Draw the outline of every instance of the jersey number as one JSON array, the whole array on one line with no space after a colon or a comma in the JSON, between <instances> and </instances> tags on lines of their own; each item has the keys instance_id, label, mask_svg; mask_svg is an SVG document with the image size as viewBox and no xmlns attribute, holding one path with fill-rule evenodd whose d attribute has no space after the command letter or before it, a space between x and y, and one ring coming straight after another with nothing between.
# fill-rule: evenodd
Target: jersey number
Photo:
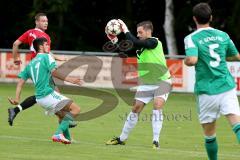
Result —
<instances>
[{"instance_id":1,"label":"jersey number","mask_svg":"<svg viewBox=\"0 0 240 160\"><path fill-rule=\"evenodd\" d=\"M213 50L219 47L219 44L212 44L208 46L210 47L209 48L210 56L215 59L214 61L210 61L210 66L215 67L219 66L221 60L219 54L218 54Z\"/></svg>"},{"instance_id":2,"label":"jersey number","mask_svg":"<svg viewBox=\"0 0 240 160\"><path fill-rule=\"evenodd\" d=\"M39 72L40 62L36 63L35 67L32 66L31 69L31 75L33 83L36 84L36 83L38 79ZM34 68L35 70L36 75L34 75Z\"/></svg>"}]
</instances>

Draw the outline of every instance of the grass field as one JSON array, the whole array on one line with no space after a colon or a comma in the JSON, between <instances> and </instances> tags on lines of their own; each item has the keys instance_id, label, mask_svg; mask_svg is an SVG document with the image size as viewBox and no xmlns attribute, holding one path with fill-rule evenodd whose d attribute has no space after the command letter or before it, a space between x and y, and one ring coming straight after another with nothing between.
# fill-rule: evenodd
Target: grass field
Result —
<instances>
[{"instance_id":1,"label":"grass field","mask_svg":"<svg viewBox=\"0 0 240 160\"><path fill-rule=\"evenodd\" d=\"M56 117L45 116L43 109L37 105L28 110L22 112L15 118L14 126L10 127L7 122L7 108L10 107L6 97L15 95L15 85L4 84L0 84L0 160L93 160L132 160L136 159L157 160L207 160L203 144L203 139L202 132L196 115L195 100L193 94L180 94L172 93L167 102L164 113L166 115L160 139L161 150L152 150L152 131L150 117L152 107L150 103L143 112L136 127L133 129L125 146L106 146L103 142L114 136L119 136L126 116L131 108L119 98L119 104L114 110L98 118L87 121L80 122L76 128L70 129L76 143L69 145L63 145L59 143L53 143L50 139L57 126L57 121ZM217 134L219 146L219 160L239 160L240 156L240 147L237 143L236 138L226 120L222 117L218 122ZM97 99L80 96L66 95L72 98L81 106L83 112L87 111L97 106L101 102ZM22 94L22 99L33 94L33 86L26 86ZM117 94L110 90L105 90L115 95Z\"/></svg>"}]
</instances>

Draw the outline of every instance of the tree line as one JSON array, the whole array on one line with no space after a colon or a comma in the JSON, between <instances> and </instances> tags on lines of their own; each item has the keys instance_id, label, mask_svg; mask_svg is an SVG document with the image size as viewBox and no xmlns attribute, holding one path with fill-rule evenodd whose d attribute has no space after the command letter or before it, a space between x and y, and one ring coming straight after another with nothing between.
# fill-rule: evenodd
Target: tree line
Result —
<instances>
[{"instance_id":1,"label":"tree line","mask_svg":"<svg viewBox=\"0 0 240 160\"><path fill-rule=\"evenodd\" d=\"M105 35L104 30L105 25L110 19L119 18L125 21L132 33L136 34L136 24L141 21L146 20L151 20L154 25L154 36L159 38L163 44L165 53L168 53L165 33L163 27L165 20L166 0L82 0L20 0L12 0L10 1L1 1L0 4L1 8L0 13L1 28L0 37L0 48L11 48L14 41L25 31L35 26L34 19L34 15L39 12L43 12L47 13L49 21L49 26L47 32L51 37L52 41L51 49L58 50L85 51L102 51L102 47L108 40ZM222 30L228 32L238 48L240 48L240 1L236 0L172 0L173 10L173 17L174 21L173 26L173 30L176 41L177 50L180 55L184 54L184 49L183 40L186 35L192 32L195 28L192 18L192 7L199 2L208 2L211 6L213 10L213 19L212 26ZM120 34L120 38L124 38L124 36Z\"/></svg>"}]
</instances>

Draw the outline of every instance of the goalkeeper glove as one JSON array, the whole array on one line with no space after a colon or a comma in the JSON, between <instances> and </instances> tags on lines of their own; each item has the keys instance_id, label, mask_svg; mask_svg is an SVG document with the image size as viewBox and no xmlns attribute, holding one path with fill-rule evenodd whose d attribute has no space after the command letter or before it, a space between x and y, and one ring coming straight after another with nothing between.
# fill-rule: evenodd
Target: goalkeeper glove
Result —
<instances>
[{"instance_id":1,"label":"goalkeeper glove","mask_svg":"<svg viewBox=\"0 0 240 160\"><path fill-rule=\"evenodd\" d=\"M122 32L126 33L129 32L128 28L124 22L120 19L118 19L118 23L119 22L121 26Z\"/></svg>"}]
</instances>

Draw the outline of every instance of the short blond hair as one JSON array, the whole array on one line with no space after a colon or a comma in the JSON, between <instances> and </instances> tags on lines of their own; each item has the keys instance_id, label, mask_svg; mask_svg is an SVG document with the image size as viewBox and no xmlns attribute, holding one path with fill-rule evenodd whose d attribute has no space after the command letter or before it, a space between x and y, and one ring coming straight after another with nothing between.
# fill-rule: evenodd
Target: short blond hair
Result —
<instances>
[{"instance_id":1,"label":"short blond hair","mask_svg":"<svg viewBox=\"0 0 240 160\"><path fill-rule=\"evenodd\" d=\"M35 16L35 20L39 20L39 18L43 16L48 16L44 13L37 13Z\"/></svg>"}]
</instances>

